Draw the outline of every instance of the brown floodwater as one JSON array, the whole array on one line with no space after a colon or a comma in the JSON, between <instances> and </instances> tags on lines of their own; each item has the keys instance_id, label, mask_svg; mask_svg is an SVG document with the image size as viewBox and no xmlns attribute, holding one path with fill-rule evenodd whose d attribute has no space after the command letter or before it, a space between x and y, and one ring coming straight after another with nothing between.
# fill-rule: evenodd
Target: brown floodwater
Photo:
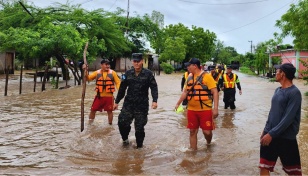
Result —
<instances>
[{"instance_id":1,"label":"brown floodwater","mask_svg":"<svg viewBox=\"0 0 308 176\"><path fill-rule=\"evenodd\" d=\"M273 83L266 79L258 77L245 75L237 72L241 81L243 91L243 95L236 94L236 103L237 109L233 111L223 109L222 94L220 92L219 117L215 120L216 126L214 133L212 146L207 146L201 130L198 134L198 151L189 151L189 132L186 128L186 119L184 114L176 114L173 109L181 93L180 86L182 74L177 73L169 75L163 74L156 76L159 88L158 109L149 111L149 121L145 128L146 135L143 148L138 150L134 149L134 127L129 136L131 143L128 148L123 148L117 125L117 120L120 110L114 111L114 122L112 126L108 125L107 117L105 112L98 112L94 123L90 126L86 123L84 132L80 132L80 120L81 86L74 86L73 81L69 82L70 88L59 90L53 89L49 82L46 91L40 92L41 83L37 82L37 91L33 94L33 78L27 77L23 78L23 91L19 96L19 76L10 76L8 96L4 96L4 78L0 77L0 175L11 175L144 175L255 175L259 174L258 164L259 160L259 138L266 121L273 92L280 83ZM303 93L302 120L298 137L302 163L303 174L308 174L308 128L307 97L303 96L307 89L301 79L293 81ZM89 111L95 94L93 81L87 85L85 104L85 116L87 121ZM279 160L276 166L274 175L284 174ZM65 86L63 80L59 86ZM119 109L122 105L122 99Z\"/></svg>"}]
</instances>

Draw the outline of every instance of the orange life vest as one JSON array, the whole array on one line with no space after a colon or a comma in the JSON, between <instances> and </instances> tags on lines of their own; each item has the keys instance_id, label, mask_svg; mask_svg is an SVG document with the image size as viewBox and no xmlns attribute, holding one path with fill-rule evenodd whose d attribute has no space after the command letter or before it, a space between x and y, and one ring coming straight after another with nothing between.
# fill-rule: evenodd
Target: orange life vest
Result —
<instances>
[{"instance_id":1,"label":"orange life vest","mask_svg":"<svg viewBox=\"0 0 308 176\"><path fill-rule=\"evenodd\" d=\"M188 78L187 79L187 85L186 87L188 92L187 99L190 100L194 97L194 100L204 101L209 100L213 100L211 92L205 84L204 86L203 79L203 74L201 75L201 79L199 76L197 79L198 82L194 85L194 78L193 74L189 74ZM191 86L195 85L194 86L194 87Z\"/></svg>"},{"instance_id":2,"label":"orange life vest","mask_svg":"<svg viewBox=\"0 0 308 176\"><path fill-rule=\"evenodd\" d=\"M113 73L112 75L113 71L114 70L109 69L109 70L105 79L103 77L103 73L102 75L101 70L97 70L96 85L96 92L99 93L103 92L105 89L105 92L111 93L115 92L114 80Z\"/></svg>"},{"instance_id":3,"label":"orange life vest","mask_svg":"<svg viewBox=\"0 0 308 176\"><path fill-rule=\"evenodd\" d=\"M233 78L232 79L228 78L230 77L226 75L228 74L225 74L223 75L224 79L224 87L227 88L235 88L236 79L237 75L235 73L231 73L233 74Z\"/></svg>"}]
</instances>

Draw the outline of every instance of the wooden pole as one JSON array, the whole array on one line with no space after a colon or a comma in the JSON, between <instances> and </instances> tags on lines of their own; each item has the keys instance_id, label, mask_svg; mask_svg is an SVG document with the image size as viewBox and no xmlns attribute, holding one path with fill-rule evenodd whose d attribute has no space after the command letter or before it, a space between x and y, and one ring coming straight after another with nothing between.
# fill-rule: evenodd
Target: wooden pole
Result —
<instances>
[{"instance_id":1,"label":"wooden pole","mask_svg":"<svg viewBox=\"0 0 308 176\"><path fill-rule=\"evenodd\" d=\"M84 70L83 83L82 81L83 87L82 91L81 104L81 133L84 129L84 103L86 88L86 79L85 75L87 74L85 74L88 70L87 66L88 68L88 66L86 58L86 56L88 45L88 41L85 46L84 51L83 57L85 66Z\"/></svg>"},{"instance_id":2,"label":"wooden pole","mask_svg":"<svg viewBox=\"0 0 308 176\"><path fill-rule=\"evenodd\" d=\"M58 66L56 64L56 83L55 88L58 89L59 80L58 71Z\"/></svg>"},{"instance_id":3,"label":"wooden pole","mask_svg":"<svg viewBox=\"0 0 308 176\"><path fill-rule=\"evenodd\" d=\"M5 91L4 96L7 96L8 85L8 81L9 73L10 66L8 66L6 72L6 76L5 87Z\"/></svg>"},{"instance_id":4,"label":"wooden pole","mask_svg":"<svg viewBox=\"0 0 308 176\"><path fill-rule=\"evenodd\" d=\"M33 91L35 92L36 90L37 76L38 69L36 65L36 69L34 77L34 87Z\"/></svg>"},{"instance_id":5,"label":"wooden pole","mask_svg":"<svg viewBox=\"0 0 308 176\"><path fill-rule=\"evenodd\" d=\"M23 69L23 65L21 65L20 74L20 80L19 93L20 95L22 92L22 79Z\"/></svg>"},{"instance_id":6,"label":"wooden pole","mask_svg":"<svg viewBox=\"0 0 308 176\"><path fill-rule=\"evenodd\" d=\"M44 73L42 87L41 91L44 92L42 91L46 90L46 87L45 86L48 72L49 67L50 66L46 65L45 72Z\"/></svg>"}]
</instances>

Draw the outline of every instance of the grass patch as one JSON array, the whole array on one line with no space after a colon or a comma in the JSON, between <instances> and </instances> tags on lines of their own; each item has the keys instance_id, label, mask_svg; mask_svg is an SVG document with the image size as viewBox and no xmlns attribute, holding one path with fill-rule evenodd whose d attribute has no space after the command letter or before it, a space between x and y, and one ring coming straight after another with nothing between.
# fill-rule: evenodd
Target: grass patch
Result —
<instances>
[{"instance_id":1,"label":"grass patch","mask_svg":"<svg viewBox=\"0 0 308 176\"><path fill-rule=\"evenodd\" d=\"M240 67L239 71L246 74L251 75L257 75L247 67Z\"/></svg>"},{"instance_id":2,"label":"grass patch","mask_svg":"<svg viewBox=\"0 0 308 176\"><path fill-rule=\"evenodd\" d=\"M308 96L308 92L305 92L304 95L307 96Z\"/></svg>"}]
</instances>

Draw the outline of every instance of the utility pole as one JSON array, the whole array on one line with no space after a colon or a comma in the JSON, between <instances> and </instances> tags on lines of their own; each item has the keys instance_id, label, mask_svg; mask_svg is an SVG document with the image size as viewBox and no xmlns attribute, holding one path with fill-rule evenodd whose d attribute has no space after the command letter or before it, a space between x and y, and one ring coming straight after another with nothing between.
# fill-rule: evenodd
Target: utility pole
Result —
<instances>
[{"instance_id":1,"label":"utility pole","mask_svg":"<svg viewBox=\"0 0 308 176\"><path fill-rule=\"evenodd\" d=\"M247 41L251 43L251 54L252 52L252 41Z\"/></svg>"},{"instance_id":2,"label":"utility pole","mask_svg":"<svg viewBox=\"0 0 308 176\"><path fill-rule=\"evenodd\" d=\"M127 17L126 21L127 19L126 24L126 30L125 35L127 39L128 37L128 28L129 24L128 26L129 20L128 22L129 16L129 0L128 0L127 11ZM125 57L125 73L126 71L126 60L127 60Z\"/></svg>"}]
</instances>

